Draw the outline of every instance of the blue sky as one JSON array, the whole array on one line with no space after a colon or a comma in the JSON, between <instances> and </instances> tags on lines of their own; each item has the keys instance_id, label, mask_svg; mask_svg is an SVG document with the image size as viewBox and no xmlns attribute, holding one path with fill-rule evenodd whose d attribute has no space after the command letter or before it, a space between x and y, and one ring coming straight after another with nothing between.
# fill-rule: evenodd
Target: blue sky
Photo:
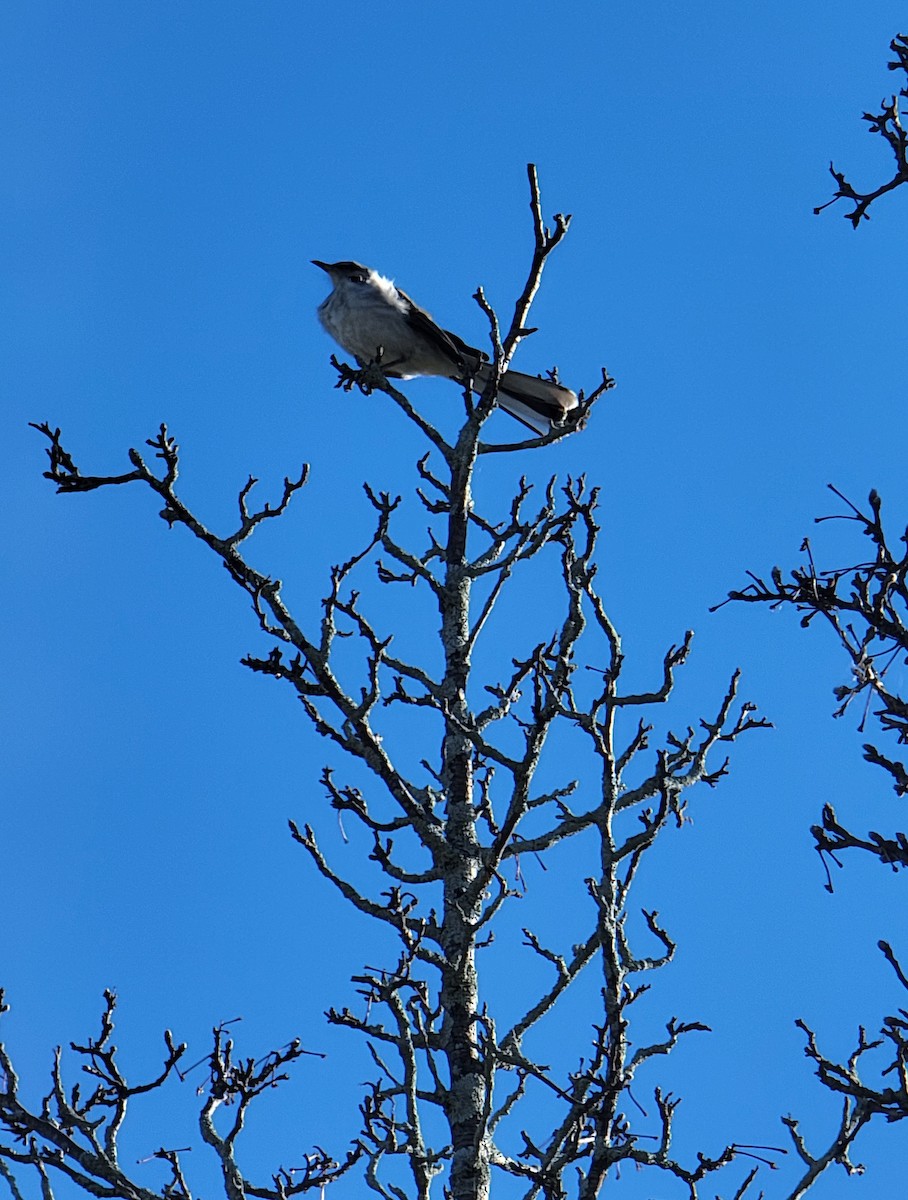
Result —
<instances>
[{"instance_id":1,"label":"blue sky","mask_svg":"<svg viewBox=\"0 0 908 1200\"><path fill-rule=\"evenodd\" d=\"M408 493L422 445L388 401L335 391L330 342L313 316L326 284L309 259L357 258L381 270L468 340L486 336L472 294L479 283L504 315L518 293L532 251L525 163L538 163L545 211L574 213L570 235L550 264L518 365L535 372L557 363L566 383L591 389L605 364L620 386L601 402L586 432L546 451L482 464L479 492L490 507L507 505L517 475L585 474L602 488L601 582L635 679L652 680L667 646L693 627L696 647L670 714L675 728L713 712L733 667L777 729L742 741L720 790L693 798L694 826L666 839L641 882L640 904L658 908L681 949L655 987L647 1019L701 1019L716 1031L680 1049L663 1078L685 1097L683 1144L718 1149L727 1138L784 1144L778 1114L793 1111L820 1142L837 1111L814 1084L792 1020L807 1018L831 1052L847 1053L859 1021L869 1026L904 1000L874 944L883 935L906 955L902 880L852 860L828 897L807 831L827 800L860 828L892 828L900 817L884 778L862 763L855 723L830 719L844 664L819 628L802 633L788 615L711 606L751 570L792 564L814 517L834 509L827 482L860 501L876 486L896 529L908 519L908 486L896 437L903 398L906 196L885 197L857 234L835 209L812 215L831 192L830 157L858 184L879 182L890 164L858 118L892 89L887 46L905 18L896 4L646 5L288 3L28 3L0 16L4 233L2 380L6 525L3 720L7 732L0 830L7 911L0 974L14 1007L5 1036L38 1094L53 1046L94 1029L104 986L119 990L123 1046L140 1070L165 1025L204 1054L211 1025L241 1014L240 1038L250 1054L298 1034L330 1058L301 1065L288 1102L273 1101L248 1166L285 1161L314 1140L340 1148L353 1133L357 1084L373 1070L356 1039L325 1027L320 1013L350 1000L349 977L373 950L287 839L286 818L312 822L328 850L356 870L357 839L345 847L317 780L328 753L281 690L238 665L264 645L241 595L181 530L168 532L151 497L134 489L58 498L42 478L43 450L27 421L58 423L83 470L112 473L165 420L182 443L182 495L221 530L250 471L275 495L283 476L310 461L311 482L287 519L255 534L253 563L280 577L301 620L315 619L329 566L360 546L372 521L360 483ZM873 1168L862 1180L831 1174L812 1194L830 1198L886 1195L902 1177L903 1134L873 1130L856 1154ZM412 400L449 431L460 408L452 385L419 380L406 386ZM817 558L835 564L860 551L844 526L815 530ZM666 1184L626 1180L627 1195L673 1196ZM185 1135L156 1130L144 1153Z\"/></svg>"}]
</instances>

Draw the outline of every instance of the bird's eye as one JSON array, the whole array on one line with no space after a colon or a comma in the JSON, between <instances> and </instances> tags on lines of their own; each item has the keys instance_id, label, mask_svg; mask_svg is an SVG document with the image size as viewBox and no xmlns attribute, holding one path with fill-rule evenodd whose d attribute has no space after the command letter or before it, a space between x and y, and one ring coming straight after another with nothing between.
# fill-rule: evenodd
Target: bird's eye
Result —
<instances>
[{"instance_id":1,"label":"bird's eye","mask_svg":"<svg viewBox=\"0 0 908 1200\"><path fill-rule=\"evenodd\" d=\"M361 284L365 283L367 280L367 276L360 272L351 274L348 278L350 282Z\"/></svg>"}]
</instances>

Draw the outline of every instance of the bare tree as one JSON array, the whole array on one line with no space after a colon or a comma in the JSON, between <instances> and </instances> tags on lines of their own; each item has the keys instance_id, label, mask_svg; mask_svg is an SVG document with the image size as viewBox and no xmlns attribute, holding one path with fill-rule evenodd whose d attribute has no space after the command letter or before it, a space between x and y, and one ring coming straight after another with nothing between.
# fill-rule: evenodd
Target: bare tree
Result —
<instances>
[{"instance_id":1,"label":"bare tree","mask_svg":"<svg viewBox=\"0 0 908 1200\"><path fill-rule=\"evenodd\" d=\"M342 875L323 852L309 823L291 823L291 835L317 870L364 919L396 940L394 958L355 977L359 1003L329 1010L328 1021L365 1036L375 1068L348 1151L334 1155L316 1147L300 1170L279 1165L266 1183L245 1178L236 1149L248 1108L304 1051L296 1041L257 1060L239 1060L225 1029L217 1028L199 1120L201 1137L218 1156L226 1197L276 1200L324 1186L355 1167L383 1200L426 1199L436 1179L455 1200L487 1200L496 1172L529 1198L594 1197L624 1164L660 1172L694 1200L705 1181L730 1166L737 1200L781 1150L731 1143L681 1159L672 1148L679 1099L659 1083L659 1066L687 1034L707 1031L701 1021L671 1016L657 1037L647 1036L634 1007L676 948L651 907L637 919L636 875L660 835L684 826L690 788L718 784L728 769L724 750L745 732L768 724L737 698L737 671L708 717L653 742L653 715L667 702L691 648L690 632L666 652L647 691L628 687L621 641L596 584L597 494L582 478L548 482L539 498L524 477L500 513L478 512L473 493L474 469L483 455L523 453L576 433L576 423L534 439L503 444L482 440L499 379L528 328L528 312L547 260L568 229L569 217L544 225L534 169L529 170L535 245L528 277L505 335L480 291L476 298L489 319L495 372L478 403L464 390L464 421L455 439L445 438L373 364L357 369L338 363L340 387L380 391L414 423L428 443L415 494L430 523L426 545L408 548L395 532L400 498L366 487L376 521L369 543L332 570L320 621L308 631L292 616L278 579L251 566L243 546L258 526L285 513L304 485L307 471L286 480L278 503L252 507L253 478L239 490L239 522L228 534L213 533L177 495L178 447L165 427L147 443L157 463L130 449L130 470L114 475L83 474L51 425L38 426L49 442L49 478L65 495L134 484L154 492L167 525L185 528L223 563L231 580L245 592L271 649L243 662L289 690L307 721L351 766L348 781L326 766L322 779L329 806L365 830L383 883L374 891ZM67 1083L57 1055L49 1094L37 1109L23 1101L9 1050L0 1050L0 1168L15 1200L24 1200L22 1169L36 1171L45 1200L61 1175L102 1200L192 1196L179 1148L159 1148L171 1178L156 1192L119 1161L118 1138L134 1096L172 1084L186 1050L167 1033L162 1070L143 1084L128 1083L111 1042L114 998L108 994L100 1037L71 1048L94 1083L89 1093ZM478 956L525 885L521 864L530 858L550 868L533 886L575 896L560 943L551 947L527 926L523 951L548 977L524 989L517 1018L503 1018ZM544 638L512 648L504 674L481 673L484 639L499 605L530 563L547 570L559 589ZM438 643L418 659L399 655L358 584L374 561L380 586L417 588L437 621ZM847 1091L843 1118L823 1153L809 1152L792 1117L785 1120L805 1168L788 1197L801 1197L832 1162L852 1170L847 1153L856 1134L876 1112ZM567 1068L550 1063L551 1025L567 992L592 971L598 972L583 1050ZM581 841L593 866L583 882L559 871L558 847ZM402 716L417 713L435 730L414 756L398 733ZM631 1092L634 1085L652 1092L655 1105L648 1116ZM816 1052L826 1085L841 1091L839 1076ZM612 384L607 374L582 404L586 412Z\"/></svg>"},{"instance_id":2,"label":"bare tree","mask_svg":"<svg viewBox=\"0 0 908 1200\"><path fill-rule=\"evenodd\" d=\"M849 664L848 679L835 687L836 719L855 709L859 712L858 729L863 733L872 719L883 736L894 735L897 745L908 745L908 699L889 680L891 668L908 660L908 528L899 531L897 547L883 525L881 499L871 490L865 511L829 485L848 511L818 518L816 522L841 521L853 524L870 543L871 553L846 566L817 569L810 539L802 540L803 564L786 573L776 566L766 578L750 573L751 584L729 593L729 601L793 609L802 614L800 624L805 629L817 622L831 629ZM848 1120L858 1127L877 1115L892 1123L908 1117L908 1012L903 1008L884 1018L878 1040L869 1041L861 1028L855 1050L847 1062L835 1062L821 1053L814 1032L802 1021L797 1022L807 1038L806 1052L813 1061L822 1084L843 1096ZM810 828L825 871L827 891L834 891L830 866L843 867L842 854L853 849L871 855L896 872L908 864L908 835L903 831L855 833L842 824L831 803L824 803L819 823ZM897 797L908 793L908 772L903 754L882 751L874 741L863 745L864 759L886 772ZM865 1054L884 1047L883 1061L872 1085L860 1074ZM908 990L908 979L888 941L878 943L901 985Z\"/></svg>"},{"instance_id":3,"label":"bare tree","mask_svg":"<svg viewBox=\"0 0 908 1200\"><path fill-rule=\"evenodd\" d=\"M878 113L865 112L861 117L868 125L868 132L882 138L889 147L895 160L894 170L890 179L868 192L859 192L831 162L829 170L838 187L832 199L814 209L814 213L818 214L842 198L855 206L844 214L856 230L863 220L869 219L869 208L881 196L908 182L908 137L902 125L898 99L908 97L908 87L903 87L882 104ZM898 33L890 44L890 49L896 57L887 64L889 70L908 73L908 36Z\"/></svg>"}]
</instances>

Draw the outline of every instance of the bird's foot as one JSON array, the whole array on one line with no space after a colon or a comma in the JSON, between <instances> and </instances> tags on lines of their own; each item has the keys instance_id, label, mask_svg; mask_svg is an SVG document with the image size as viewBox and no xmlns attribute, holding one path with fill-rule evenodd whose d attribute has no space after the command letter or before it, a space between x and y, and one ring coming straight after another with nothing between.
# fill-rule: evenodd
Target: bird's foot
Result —
<instances>
[{"instance_id":1,"label":"bird's foot","mask_svg":"<svg viewBox=\"0 0 908 1200\"><path fill-rule=\"evenodd\" d=\"M338 380L335 386L348 393L356 386L365 395L370 395L375 389L380 389L388 383L380 362L380 358L364 362L357 360L358 365L354 367L347 363L339 361L336 356L332 354L330 362L338 372Z\"/></svg>"}]
</instances>

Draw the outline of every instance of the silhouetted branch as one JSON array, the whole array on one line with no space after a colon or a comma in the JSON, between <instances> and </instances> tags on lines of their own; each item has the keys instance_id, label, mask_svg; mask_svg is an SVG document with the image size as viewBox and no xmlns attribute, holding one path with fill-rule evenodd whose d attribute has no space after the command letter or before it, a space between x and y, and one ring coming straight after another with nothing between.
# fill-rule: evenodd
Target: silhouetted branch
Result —
<instances>
[{"instance_id":1,"label":"silhouetted branch","mask_svg":"<svg viewBox=\"0 0 908 1200\"><path fill-rule=\"evenodd\" d=\"M802 615L800 624L806 629L818 618L831 629L850 662L850 680L833 688L838 703L833 716L842 717L857 700L864 699L858 729L865 730L870 703L880 703L873 711L883 734L894 734L899 746L908 744L908 702L887 682L891 665L908 655L908 530L899 534L896 548L882 523L882 503L876 491L871 491L864 511L830 486L849 511L816 519L818 523L836 519L854 524L872 546L872 554L852 565L817 570L809 538L800 546L806 562L786 575L776 566L766 578L750 573L751 584L729 593L728 601L768 605L772 609L789 606ZM840 824L832 807L826 804L819 824L811 828L823 862L846 849L862 849L895 869L908 864L908 838L905 833L856 835ZM863 746L865 759L888 773L897 796L908 792L908 769L900 758L884 754L869 742ZM831 877L826 886L832 891Z\"/></svg>"},{"instance_id":2,"label":"silhouetted branch","mask_svg":"<svg viewBox=\"0 0 908 1200\"><path fill-rule=\"evenodd\" d=\"M818 570L809 539L802 541L803 565L786 574L776 566L766 578L749 572L751 582L745 588L730 592L727 600L792 608L801 615L801 626L807 628L819 617L833 632L851 664L851 681L835 687L836 717L842 717L860 696L864 699L858 728L864 729L873 700L881 706L873 712L884 733L895 733L900 746L908 743L908 705L886 680L891 665L908 654L908 529L899 535L900 548L895 548L883 524L881 499L871 490L866 511L831 487L848 511L817 519L817 523L839 519L855 525L871 545L871 553L853 565ZM869 1041L862 1027L854 1050L845 1063L824 1056L813 1031L800 1019L796 1023L806 1036L805 1052L823 1086L843 1097L842 1117L838 1129L825 1151L809 1152L794 1117L784 1117L796 1151L807 1167L790 1200L803 1196L829 1166L838 1163L850 1174L862 1174L864 1167L849 1160L850 1148L861 1129L877 1116L891 1123L908 1116L908 1015L902 1010L884 1019L879 1038ZM845 850L863 850L894 870L908 865L908 837L903 833L857 835L841 824L832 805L825 803L820 822L810 828L826 874L826 890L833 891L830 864L841 867L839 856ZM908 774L902 761L884 755L873 746L865 743L864 757L887 772L899 797L908 791ZM887 1049L890 1056L879 1072L879 1084L866 1082L865 1056L877 1062ZM888 942L878 944L904 987L908 982ZM881 1085L887 1076L896 1082L892 1087Z\"/></svg>"},{"instance_id":3,"label":"silhouetted branch","mask_svg":"<svg viewBox=\"0 0 908 1200\"><path fill-rule=\"evenodd\" d=\"M869 218L869 209L872 203L885 194L908 182L908 135L903 127L899 107L899 99L908 97L908 87L903 87L887 101L883 101L879 113L864 112L862 119L868 123L868 132L880 136L889 147L895 162L892 178L868 192L860 193L832 163L828 168L838 187L832 199L814 209L814 213L818 214L842 198L855 206L852 210L844 214L856 230L862 221ZM891 70L908 73L908 36L899 33L890 44L890 49L897 58L886 65Z\"/></svg>"}]
</instances>

